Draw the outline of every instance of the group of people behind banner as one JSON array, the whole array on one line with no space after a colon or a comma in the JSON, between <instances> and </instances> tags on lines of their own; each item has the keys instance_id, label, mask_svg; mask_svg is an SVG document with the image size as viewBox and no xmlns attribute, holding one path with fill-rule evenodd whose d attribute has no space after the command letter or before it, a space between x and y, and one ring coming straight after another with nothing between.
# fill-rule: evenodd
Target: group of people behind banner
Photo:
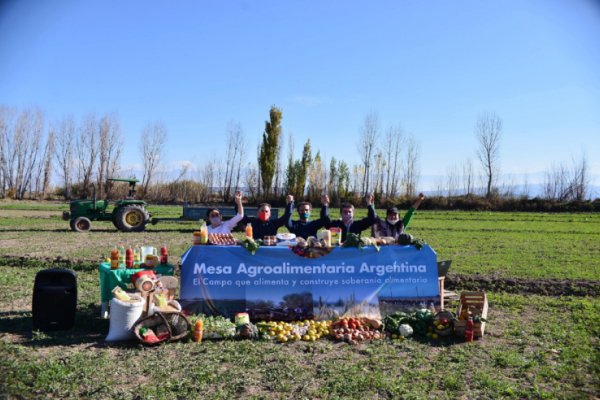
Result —
<instances>
[{"instance_id":1,"label":"group of people behind banner","mask_svg":"<svg viewBox=\"0 0 600 400\"><path fill-rule=\"evenodd\" d=\"M233 228L240 223L245 224L251 224L254 239L262 239L266 236L276 235L279 228L284 226L298 237L306 238L310 236L316 236L319 229L339 228L341 232L341 240L345 241L348 233L359 234L365 230L371 228L373 237L391 237L398 239L406 236L405 229L409 224L414 212L420 205L424 198L423 192L419 194L418 198L408 210L401 220L397 207L388 207L385 218L380 218L376 213L373 202L373 195L366 196L367 214L366 218L354 220L354 206L346 202L340 205L340 220L331 220L329 216L329 196L322 195L320 215L318 219L311 220L312 205L308 202L300 202L295 206L300 219L294 220L292 216L295 202L292 195L286 196L286 205L284 215L275 219L271 219L271 206L267 203L258 204L257 217L253 217L244 215L241 192L237 191L235 195L237 214L231 219L224 221L218 208L213 208L207 211L208 233L230 233Z\"/></svg>"}]
</instances>

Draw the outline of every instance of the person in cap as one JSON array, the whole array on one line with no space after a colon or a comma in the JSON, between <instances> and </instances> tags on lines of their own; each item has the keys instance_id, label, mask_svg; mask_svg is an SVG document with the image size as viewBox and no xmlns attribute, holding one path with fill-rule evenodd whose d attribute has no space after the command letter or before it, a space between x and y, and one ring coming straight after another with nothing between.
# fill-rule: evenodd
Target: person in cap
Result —
<instances>
[{"instance_id":1,"label":"person in cap","mask_svg":"<svg viewBox=\"0 0 600 400\"><path fill-rule=\"evenodd\" d=\"M329 199L328 195L322 195L321 202L322 205L320 213L320 218L315 220L310 220L310 214L312 210L312 206L310 202L301 202L297 205L297 209L300 219L298 220L292 220L291 215L286 225L289 231L297 236L305 239L311 236L317 237L317 231L330 223L330 219L328 213ZM293 199L292 201L292 210L293 208Z\"/></svg>"},{"instance_id":2,"label":"person in cap","mask_svg":"<svg viewBox=\"0 0 600 400\"><path fill-rule=\"evenodd\" d=\"M397 240L402 236L402 242L411 242L412 237L404 232L408 225L414 213L423 201L425 197L423 193L419 193L419 196L412 206L408 210L402 219L399 218L399 210L395 207L388 207L386 215L386 219L377 218L377 222L373 225L372 234L375 237L392 237Z\"/></svg>"},{"instance_id":3,"label":"person in cap","mask_svg":"<svg viewBox=\"0 0 600 400\"><path fill-rule=\"evenodd\" d=\"M236 191L234 199L236 205L237 213L234 217L226 221L223 221L222 216L218 208L212 208L207 211L207 221L210 223L207 228L209 234L218 233L230 233L237 224L243 219L244 215L244 211L242 203L242 196L240 191Z\"/></svg>"}]
</instances>

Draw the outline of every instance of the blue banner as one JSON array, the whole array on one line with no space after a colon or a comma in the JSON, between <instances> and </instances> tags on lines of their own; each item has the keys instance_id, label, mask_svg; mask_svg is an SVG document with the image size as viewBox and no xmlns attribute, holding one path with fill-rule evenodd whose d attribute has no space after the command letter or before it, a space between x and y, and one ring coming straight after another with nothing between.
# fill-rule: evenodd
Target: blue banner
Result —
<instances>
[{"instance_id":1,"label":"blue banner","mask_svg":"<svg viewBox=\"0 0 600 400\"><path fill-rule=\"evenodd\" d=\"M378 252L374 247L320 249L302 256L296 254L288 247L260 247L253 256L242 246L191 246L182 257L180 300L185 309L194 312L232 317L236 312L249 312L252 320L295 320L308 318L327 319L342 315L364 316L382 316L394 311L436 306L440 305L436 253L428 246L421 247L391 245L381 247Z\"/></svg>"}]
</instances>

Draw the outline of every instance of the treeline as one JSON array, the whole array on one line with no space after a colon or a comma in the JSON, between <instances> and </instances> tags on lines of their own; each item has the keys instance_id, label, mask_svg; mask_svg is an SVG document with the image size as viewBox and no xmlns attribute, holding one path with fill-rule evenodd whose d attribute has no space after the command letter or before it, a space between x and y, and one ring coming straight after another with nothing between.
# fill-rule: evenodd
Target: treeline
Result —
<instances>
[{"instance_id":1,"label":"treeline","mask_svg":"<svg viewBox=\"0 0 600 400\"><path fill-rule=\"evenodd\" d=\"M449 197L441 196L429 196L418 209L425 210L452 210L475 211L508 211L535 212L600 212L600 197L593 200L580 200L562 201L537 197L533 198L529 198L525 196L517 197L498 197L488 198L484 196L453 196ZM402 208L408 208L411 203L409 199L405 199L401 203Z\"/></svg>"},{"instance_id":2,"label":"treeline","mask_svg":"<svg viewBox=\"0 0 600 400\"><path fill-rule=\"evenodd\" d=\"M395 205L408 206L420 190L420 146L414 136L405 134L400 124L381 129L376 112L368 113L359 129L356 163L351 164L334 156L328 157L306 140L297 159L293 134L283 135L283 112L272 105L254 155L239 123L230 122L226 129L225 151L207 158L202 165L184 164L167 174L163 160L168 137L167 127L160 121L149 122L140 130L137 150L142 174L137 196L153 203L230 203L236 189L242 189L251 203L268 201L276 205L282 204L286 194L317 203L323 193L328 193L335 207L345 200L360 206L366 193L374 193L378 206ZM35 108L18 109L0 105L0 197L16 199L72 199L90 197L94 192L98 198L118 199L127 195L127 185L108 182L108 177L132 177L133 171L123 169L123 134L117 114L89 114L79 118L68 115L56 121L47 121L42 110ZM555 164L546 172L542 196L531 199L528 195L510 190L512 186L500 181L500 143L502 128L502 120L493 113L481 114L475 125L475 145L479 168L469 159L448 169L447 176L436 184L435 196L430 195L422 207L441 209L547 211L596 210L595 202L587 201L589 184L587 163L584 156L570 165ZM133 164L135 150L129 149L126 160Z\"/></svg>"}]
</instances>

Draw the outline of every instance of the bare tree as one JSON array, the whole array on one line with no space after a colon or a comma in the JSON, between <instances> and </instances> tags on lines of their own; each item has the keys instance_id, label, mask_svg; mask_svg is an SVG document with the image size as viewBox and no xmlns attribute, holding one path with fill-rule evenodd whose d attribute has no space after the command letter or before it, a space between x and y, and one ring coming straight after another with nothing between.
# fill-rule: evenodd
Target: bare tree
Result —
<instances>
[{"instance_id":1,"label":"bare tree","mask_svg":"<svg viewBox=\"0 0 600 400\"><path fill-rule=\"evenodd\" d=\"M140 148L143 160L143 169L142 186L143 188L142 197L146 196L150 184L157 170L163 154L163 150L167 137L167 129L163 122L157 121L146 125L142 131L141 138Z\"/></svg>"},{"instance_id":2,"label":"bare tree","mask_svg":"<svg viewBox=\"0 0 600 400\"><path fill-rule=\"evenodd\" d=\"M446 194L449 198L457 195L459 184L459 176L458 169L455 165L450 166L447 171L446 184Z\"/></svg>"},{"instance_id":3,"label":"bare tree","mask_svg":"<svg viewBox=\"0 0 600 400\"><path fill-rule=\"evenodd\" d=\"M374 112L370 112L365 118L362 128L361 128L359 141L357 149L360 155L363 169L363 175L361 189L362 195L367 195L370 191L370 183L369 178L371 174L371 164L378 136L378 117Z\"/></svg>"},{"instance_id":4,"label":"bare tree","mask_svg":"<svg viewBox=\"0 0 600 400\"><path fill-rule=\"evenodd\" d=\"M237 167L235 172L234 187L238 190L241 186L242 172L242 165L244 164L245 160L245 148L246 144L244 138L242 137L238 154L238 158L236 163Z\"/></svg>"},{"instance_id":5,"label":"bare tree","mask_svg":"<svg viewBox=\"0 0 600 400\"><path fill-rule=\"evenodd\" d=\"M566 167L561 164L556 164L551 167L551 169L545 173L544 190L544 198L562 201L567 200L568 194L568 173Z\"/></svg>"},{"instance_id":6,"label":"bare tree","mask_svg":"<svg viewBox=\"0 0 600 400\"><path fill-rule=\"evenodd\" d=\"M474 189L474 169L473 164L470 158L466 160L465 164L463 164L462 173L463 191L466 196L472 196Z\"/></svg>"},{"instance_id":7,"label":"bare tree","mask_svg":"<svg viewBox=\"0 0 600 400\"><path fill-rule=\"evenodd\" d=\"M362 192L362 186L360 182L365 180L364 179L365 174L363 165L358 165L354 164L352 168L351 183L351 189L350 191L352 195L355 195Z\"/></svg>"},{"instance_id":8,"label":"bare tree","mask_svg":"<svg viewBox=\"0 0 600 400\"><path fill-rule=\"evenodd\" d=\"M374 195L379 199L382 197L383 189L384 173L384 169L386 165L386 161L383 156L383 152L380 150L375 153L374 158L374 172L372 181L374 182L374 186L373 191Z\"/></svg>"},{"instance_id":9,"label":"bare tree","mask_svg":"<svg viewBox=\"0 0 600 400\"><path fill-rule=\"evenodd\" d=\"M47 137L46 144L42 158L43 163L40 163L41 169L41 176L39 179L41 182L41 197L43 200L46 196L50 185L53 162L54 157L55 153L56 135L54 130L50 129Z\"/></svg>"},{"instance_id":10,"label":"bare tree","mask_svg":"<svg viewBox=\"0 0 600 400\"><path fill-rule=\"evenodd\" d=\"M547 199L551 199L559 201L567 201L572 200L581 201L585 199L589 185L587 173L587 161L585 156L582 156L581 161L577 162L573 159L571 169L564 164L559 164L555 165L545 174L544 195Z\"/></svg>"},{"instance_id":11,"label":"bare tree","mask_svg":"<svg viewBox=\"0 0 600 400\"><path fill-rule=\"evenodd\" d=\"M256 198L258 195L258 191L260 186L259 183L259 177L260 175L256 166L257 165L249 162L246 169L245 180L245 185L247 189L248 193L248 197L252 198Z\"/></svg>"},{"instance_id":12,"label":"bare tree","mask_svg":"<svg viewBox=\"0 0 600 400\"><path fill-rule=\"evenodd\" d=\"M231 200L234 190L238 188L242 159L244 143L244 139L242 129L240 123L230 122L227 128L227 146L225 166L224 186L223 191L223 198L225 202L229 202Z\"/></svg>"},{"instance_id":13,"label":"bare tree","mask_svg":"<svg viewBox=\"0 0 600 400\"><path fill-rule=\"evenodd\" d=\"M385 187L385 196L388 198L396 196L398 192L398 187L400 178L399 171L401 148L404 138L403 140L402 128L399 126L395 127L391 127L387 130L385 138L385 153L387 162L385 174L386 178Z\"/></svg>"},{"instance_id":14,"label":"bare tree","mask_svg":"<svg viewBox=\"0 0 600 400\"><path fill-rule=\"evenodd\" d=\"M40 161L40 150L41 138L44 124L42 112L38 109L25 109L19 115L14 126L12 134L8 132L7 151L7 172L8 186L13 195L16 199L23 199L26 191L35 180L33 176Z\"/></svg>"},{"instance_id":15,"label":"bare tree","mask_svg":"<svg viewBox=\"0 0 600 400\"><path fill-rule=\"evenodd\" d=\"M12 151L12 132L16 111L12 108L6 106L0 105L0 173L1 183L0 188L2 197L6 196L6 190L9 184L9 158Z\"/></svg>"},{"instance_id":16,"label":"bare tree","mask_svg":"<svg viewBox=\"0 0 600 400\"><path fill-rule=\"evenodd\" d=\"M99 142L97 180L97 187L100 188L99 196L108 195L111 186L107 178L114 178L120 167L120 160L123 146L123 142L120 124L115 114L103 116L99 123Z\"/></svg>"},{"instance_id":17,"label":"bare tree","mask_svg":"<svg viewBox=\"0 0 600 400\"><path fill-rule=\"evenodd\" d=\"M524 176L524 181L523 183L520 197L523 199L528 199L530 195L530 188L528 180L528 175L527 172Z\"/></svg>"},{"instance_id":18,"label":"bare tree","mask_svg":"<svg viewBox=\"0 0 600 400\"><path fill-rule=\"evenodd\" d=\"M58 164L62 176L64 191L65 199L71 199L71 189L73 176L75 144L75 125L73 116L63 118L55 129L56 131L56 156Z\"/></svg>"},{"instance_id":19,"label":"bare tree","mask_svg":"<svg viewBox=\"0 0 600 400\"><path fill-rule=\"evenodd\" d=\"M218 172L217 174L218 165L217 161L213 159L214 160L208 160L200 171L200 183L207 188L207 193L208 197L201 200L210 201L216 185L214 180L217 178Z\"/></svg>"},{"instance_id":20,"label":"bare tree","mask_svg":"<svg viewBox=\"0 0 600 400\"><path fill-rule=\"evenodd\" d=\"M475 132L479 145L477 150L477 154L486 178L486 198L492 196L493 187L499 173L499 158L500 142L503 125L502 121L495 113L484 113L479 116L476 123Z\"/></svg>"},{"instance_id":21,"label":"bare tree","mask_svg":"<svg viewBox=\"0 0 600 400\"><path fill-rule=\"evenodd\" d=\"M586 198L588 191L589 186L588 167L586 156L583 154L578 165L573 159L574 170L573 179L573 195L574 199L578 201L582 201Z\"/></svg>"},{"instance_id":22,"label":"bare tree","mask_svg":"<svg viewBox=\"0 0 600 400\"><path fill-rule=\"evenodd\" d=\"M404 174L405 190L405 195L408 197L414 197L416 193L416 189L420 175L418 161L419 163L419 145L415 138L411 134L406 141L406 169Z\"/></svg>"},{"instance_id":23,"label":"bare tree","mask_svg":"<svg viewBox=\"0 0 600 400\"><path fill-rule=\"evenodd\" d=\"M76 147L77 151L77 163L78 167L77 172L78 180L82 186L82 194L87 197L90 192L90 186L92 183L92 175L97 162L98 154L98 148L99 126L95 115L89 113L83 120L78 130L77 143Z\"/></svg>"}]
</instances>

